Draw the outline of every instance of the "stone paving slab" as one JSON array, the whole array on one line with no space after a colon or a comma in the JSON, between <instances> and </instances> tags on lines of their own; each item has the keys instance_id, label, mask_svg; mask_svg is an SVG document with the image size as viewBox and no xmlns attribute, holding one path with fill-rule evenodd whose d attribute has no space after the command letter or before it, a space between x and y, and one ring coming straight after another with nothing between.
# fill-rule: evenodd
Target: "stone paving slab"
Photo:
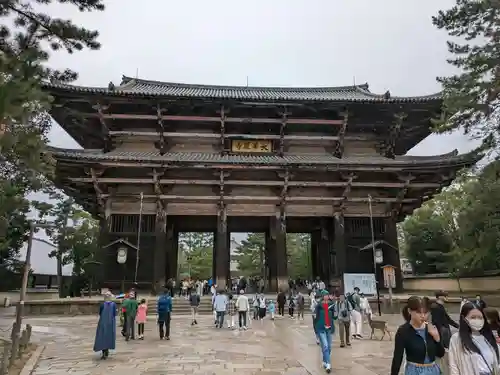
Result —
<instances>
[{"instance_id":1,"label":"stone paving slab","mask_svg":"<svg viewBox=\"0 0 500 375\"><path fill-rule=\"evenodd\" d=\"M99 354L92 351L97 317L71 317L31 318L24 321L33 325L33 339L44 343L46 348L33 375L57 375L61 374L84 375L142 374L147 375L224 375L228 374L251 375L293 375L324 374L320 362L320 351L315 342L309 316L303 321L291 320L287 318L271 321L254 322L248 331L231 330L226 328L216 329L211 318L207 316L200 317L198 326L190 326L190 317L174 316L172 320L171 341L160 341L157 335L155 323L152 317L146 324L145 339L125 342L121 336L117 338L117 348L106 361L100 361ZM346 375L386 375L389 371L393 348L393 341L355 340L351 348L339 348L338 337L334 337L332 360L333 374ZM394 332L396 325L401 323L401 316L385 316ZM0 328L12 324L4 319L0 323ZM368 326L364 331L368 335Z\"/></svg>"}]
</instances>

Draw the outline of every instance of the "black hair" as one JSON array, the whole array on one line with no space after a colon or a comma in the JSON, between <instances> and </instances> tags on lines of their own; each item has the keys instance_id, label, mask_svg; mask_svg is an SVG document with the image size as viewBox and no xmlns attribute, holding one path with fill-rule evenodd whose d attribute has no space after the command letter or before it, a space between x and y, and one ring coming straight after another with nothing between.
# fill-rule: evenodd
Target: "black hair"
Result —
<instances>
[{"instance_id":1,"label":"black hair","mask_svg":"<svg viewBox=\"0 0 500 375\"><path fill-rule=\"evenodd\" d=\"M360 288L359 287L355 287L354 290L355 291L356 291L360 292Z\"/></svg>"},{"instance_id":2,"label":"black hair","mask_svg":"<svg viewBox=\"0 0 500 375\"><path fill-rule=\"evenodd\" d=\"M459 328L459 336L463 347L465 351L472 353L480 354L480 351L473 341L472 336L472 331L469 325L466 320L466 316L473 310L477 310L481 312L484 320L483 328L479 331L482 336L488 341L495 352L497 360L499 359L499 352L497 344L492 332L492 330L484 314L484 312L477 308L478 307L471 303L467 303L463 305L460 313Z\"/></svg>"},{"instance_id":3,"label":"black hair","mask_svg":"<svg viewBox=\"0 0 500 375\"><path fill-rule=\"evenodd\" d=\"M423 309L423 310L428 311L428 302L421 299L420 297L416 296L411 296L405 305L402 310L402 314L405 321L409 322L411 319L410 311L419 311Z\"/></svg>"},{"instance_id":4,"label":"black hair","mask_svg":"<svg viewBox=\"0 0 500 375\"><path fill-rule=\"evenodd\" d=\"M146 300L145 299L141 299L140 303L143 304L147 303L146 302Z\"/></svg>"}]
</instances>

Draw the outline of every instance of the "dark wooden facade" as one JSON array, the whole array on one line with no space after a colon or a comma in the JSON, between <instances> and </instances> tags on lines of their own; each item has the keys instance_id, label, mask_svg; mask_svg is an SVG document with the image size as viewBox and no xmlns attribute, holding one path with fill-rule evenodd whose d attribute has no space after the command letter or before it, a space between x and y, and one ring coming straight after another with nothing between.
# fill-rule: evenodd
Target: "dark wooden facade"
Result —
<instances>
[{"instance_id":1,"label":"dark wooden facade","mask_svg":"<svg viewBox=\"0 0 500 375\"><path fill-rule=\"evenodd\" d=\"M234 232L266 232L266 260L271 290L287 280L286 232L312 232L312 261L314 274L335 285L344 273L373 272L373 253L358 250L371 242L369 209L371 204L375 239L381 239L394 246L384 250L384 261L400 269L396 230L396 223L451 182L458 170L476 163L477 155L452 154L424 157L401 156L429 134L430 120L439 114L441 102L438 95L407 98L371 94L366 85L328 88L273 88L184 85L124 78L121 86L104 88L87 88L59 85L45 86L55 98L51 116L85 149L81 150L51 149L57 163L57 184L86 209L102 220L102 245L122 237L133 244L138 242L139 215L141 211L139 282L154 286L176 275L178 233L185 231L206 231L215 233L214 275L219 285L224 285L229 277L229 233ZM114 252L103 253L107 284L119 283L121 279ZM135 263L133 257L127 265L126 279L133 278Z\"/></svg>"}]
</instances>

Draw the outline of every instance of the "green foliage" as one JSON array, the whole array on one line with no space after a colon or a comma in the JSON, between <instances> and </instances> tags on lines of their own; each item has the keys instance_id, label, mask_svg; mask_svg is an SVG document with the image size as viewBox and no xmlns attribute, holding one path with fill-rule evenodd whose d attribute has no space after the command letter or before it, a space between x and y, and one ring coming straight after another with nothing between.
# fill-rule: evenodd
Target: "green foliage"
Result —
<instances>
[{"instance_id":1,"label":"green foliage","mask_svg":"<svg viewBox=\"0 0 500 375\"><path fill-rule=\"evenodd\" d=\"M181 233L179 237L179 253L178 270L180 278L189 277L202 280L212 278L213 250L213 243L214 241L212 233L194 232L188 232L186 233Z\"/></svg>"},{"instance_id":2,"label":"green foliage","mask_svg":"<svg viewBox=\"0 0 500 375\"><path fill-rule=\"evenodd\" d=\"M498 129L500 89L500 26L500 3L496 0L456 0L456 4L450 9L439 12L437 16L432 18L434 25L446 31L453 40L448 41L448 49L452 56L448 61L454 68L458 68L458 73L449 77L439 77L438 81L442 83L444 94L444 115L442 119L436 122L436 130L440 132L463 128L465 133L481 139L485 148L490 148L498 146Z\"/></svg>"},{"instance_id":3,"label":"green foliage","mask_svg":"<svg viewBox=\"0 0 500 375\"><path fill-rule=\"evenodd\" d=\"M67 69L60 71L49 68L47 64L50 50L65 50L69 53L87 48L94 49L99 48L96 31L90 31L76 25L71 21L50 16L50 5L57 3L67 3L77 7L81 11L102 11L104 7L101 0L5 0L0 2L0 54L0 270L9 270L20 266L16 259L22 245L27 238L29 227L27 217L30 204L25 197L32 192L47 187L48 182L45 176L50 177L53 170L53 162L45 151L51 120L47 112L51 99L42 89L42 83L48 81L66 83L76 79L76 73ZM0 279L5 280L1 274Z\"/></svg>"},{"instance_id":4,"label":"green foliage","mask_svg":"<svg viewBox=\"0 0 500 375\"><path fill-rule=\"evenodd\" d=\"M246 239L242 241L236 253L233 257L238 263L239 273L244 276L260 276L262 273L262 265L264 261L265 241L265 237L263 233L250 233ZM295 278L299 277L304 278L311 276L310 251L310 237L308 234L288 233L287 238L288 273L290 277Z\"/></svg>"},{"instance_id":5,"label":"green foliage","mask_svg":"<svg viewBox=\"0 0 500 375\"><path fill-rule=\"evenodd\" d=\"M489 165L478 175L466 174L462 176L450 187L422 206L403 222L402 228L406 249L406 253L412 264L417 274L437 273L449 273L457 277L467 274L479 273L485 270L500 269L500 162L494 162Z\"/></svg>"},{"instance_id":6,"label":"green foliage","mask_svg":"<svg viewBox=\"0 0 500 375\"><path fill-rule=\"evenodd\" d=\"M262 265L264 261L265 239L265 235L262 233L249 233L246 239L242 241L233 256L233 259L238 263L238 271L240 275L249 277L250 276L260 276L262 273Z\"/></svg>"}]
</instances>

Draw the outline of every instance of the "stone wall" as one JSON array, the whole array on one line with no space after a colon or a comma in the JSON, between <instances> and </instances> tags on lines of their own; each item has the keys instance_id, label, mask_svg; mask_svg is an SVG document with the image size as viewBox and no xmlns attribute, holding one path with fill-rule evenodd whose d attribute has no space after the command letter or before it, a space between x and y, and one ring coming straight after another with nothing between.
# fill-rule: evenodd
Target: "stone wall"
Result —
<instances>
[{"instance_id":1,"label":"stone wall","mask_svg":"<svg viewBox=\"0 0 500 375\"><path fill-rule=\"evenodd\" d=\"M31 289L29 288L26 295L26 301L48 300L55 299L59 298L59 293L57 289ZM0 292L0 305L3 306L5 298L9 298L10 304L18 303L20 296L20 291L10 291L8 292Z\"/></svg>"},{"instance_id":2,"label":"stone wall","mask_svg":"<svg viewBox=\"0 0 500 375\"><path fill-rule=\"evenodd\" d=\"M70 316L81 315L98 315L100 305L103 301L99 299L79 298L69 298L65 299L43 300L35 301L26 301L24 309L24 314L28 316L55 315L66 315ZM114 301L119 305L122 301Z\"/></svg>"},{"instance_id":3,"label":"stone wall","mask_svg":"<svg viewBox=\"0 0 500 375\"><path fill-rule=\"evenodd\" d=\"M404 278L403 285L405 292L410 293L413 291L419 291L434 292L439 290L443 290L452 293L460 293L460 289L457 280L449 277L448 275L426 275L424 276L408 276ZM460 279L460 285L464 294L468 295L476 293L485 294L496 294L500 293L500 275L492 275L488 276L463 278Z\"/></svg>"}]
</instances>

